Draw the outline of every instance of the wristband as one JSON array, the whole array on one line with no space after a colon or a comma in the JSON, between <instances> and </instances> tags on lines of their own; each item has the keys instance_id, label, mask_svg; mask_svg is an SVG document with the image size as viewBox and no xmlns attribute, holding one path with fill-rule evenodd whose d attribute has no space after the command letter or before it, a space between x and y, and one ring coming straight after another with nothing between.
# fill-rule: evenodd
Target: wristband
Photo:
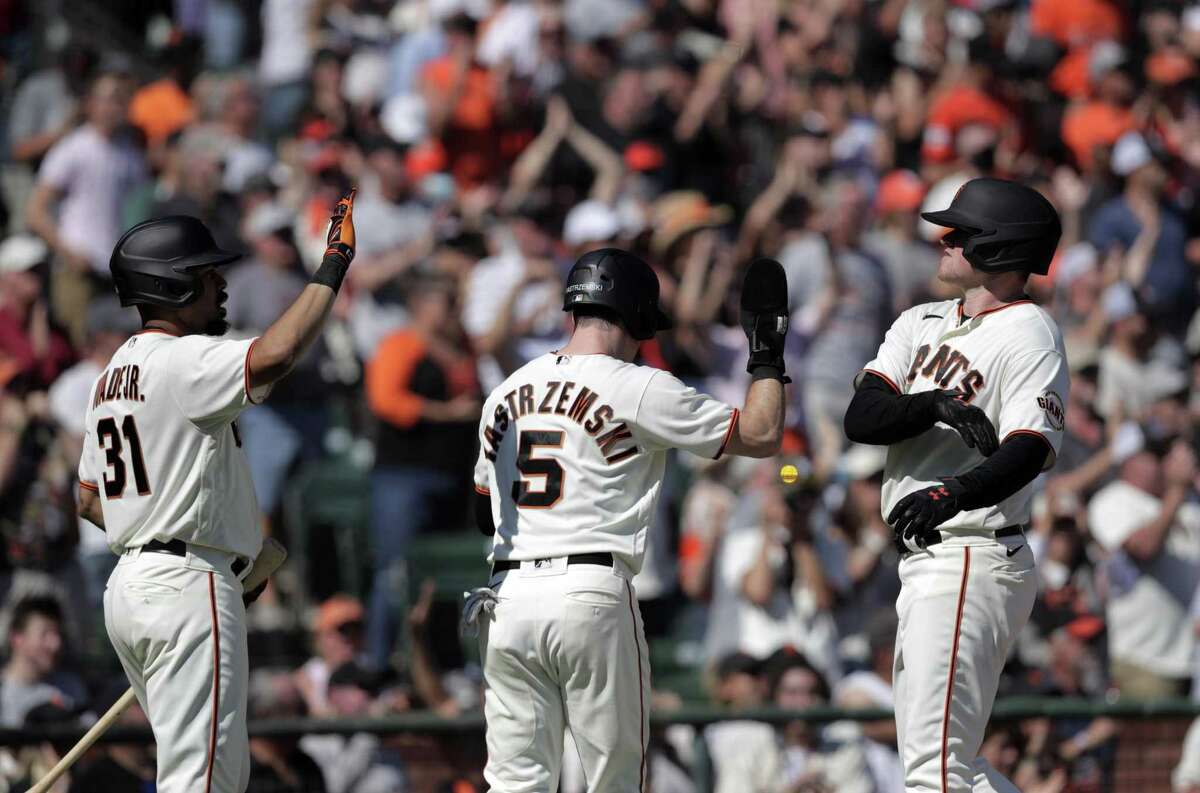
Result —
<instances>
[{"instance_id":1,"label":"wristband","mask_svg":"<svg viewBox=\"0 0 1200 793\"><path fill-rule=\"evenodd\" d=\"M349 262L340 252L327 252L317 270L311 278L311 283L322 284L332 289L336 294L339 290L349 266Z\"/></svg>"},{"instance_id":2,"label":"wristband","mask_svg":"<svg viewBox=\"0 0 1200 793\"><path fill-rule=\"evenodd\" d=\"M779 367L769 364L755 364L751 371L751 381L753 382L764 379L773 379L785 384L792 381L785 376Z\"/></svg>"}]
</instances>

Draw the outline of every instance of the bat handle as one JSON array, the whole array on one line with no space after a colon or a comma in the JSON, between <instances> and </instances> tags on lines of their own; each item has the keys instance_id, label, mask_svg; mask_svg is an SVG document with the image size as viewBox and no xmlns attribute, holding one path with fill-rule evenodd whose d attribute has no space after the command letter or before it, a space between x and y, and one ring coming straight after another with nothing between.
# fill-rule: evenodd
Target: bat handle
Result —
<instances>
[{"instance_id":1,"label":"bat handle","mask_svg":"<svg viewBox=\"0 0 1200 793\"><path fill-rule=\"evenodd\" d=\"M78 761L105 732L117 721L120 716L136 699L134 690L130 687L88 731L64 757L39 781L29 789L27 793L47 793L57 780Z\"/></svg>"}]
</instances>

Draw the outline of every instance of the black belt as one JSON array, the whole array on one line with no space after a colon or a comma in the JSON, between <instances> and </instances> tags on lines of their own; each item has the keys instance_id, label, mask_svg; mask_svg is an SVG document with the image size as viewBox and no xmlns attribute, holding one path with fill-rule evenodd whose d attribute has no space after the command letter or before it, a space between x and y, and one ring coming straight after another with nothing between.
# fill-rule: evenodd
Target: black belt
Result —
<instances>
[{"instance_id":1,"label":"black belt","mask_svg":"<svg viewBox=\"0 0 1200 793\"><path fill-rule=\"evenodd\" d=\"M1023 535L1025 527L1022 525L1012 525L996 530L994 534L995 539ZM934 529L929 532L924 539L924 547L927 547L938 544L944 541L941 530ZM904 544L901 538L897 536L894 539L895 548L902 554L912 553Z\"/></svg>"},{"instance_id":2,"label":"black belt","mask_svg":"<svg viewBox=\"0 0 1200 793\"><path fill-rule=\"evenodd\" d=\"M614 567L613 554L606 552L593 553L575 554L567 556L567 565L586 564ZM521 562L516 560L498 560L493 564L492 573L496 573L516 569L521 566ZM531 560L535 563L549 561L548 559Z\"/></svg>"},{"instance_id":3,"label":"black belt","mask_svg":"<svg viewBox=\"0 0 1200 793\"><path fill-rule=\"evenodd\" d=\"M187 553L187 545L184 541L177 539L165 542L155 539L142 546L143 552L159 552L184 557ZM247 560L239 556L233 562L231 566L232 572L239 577L248 564Z\"/></svg>"}]
</instances>

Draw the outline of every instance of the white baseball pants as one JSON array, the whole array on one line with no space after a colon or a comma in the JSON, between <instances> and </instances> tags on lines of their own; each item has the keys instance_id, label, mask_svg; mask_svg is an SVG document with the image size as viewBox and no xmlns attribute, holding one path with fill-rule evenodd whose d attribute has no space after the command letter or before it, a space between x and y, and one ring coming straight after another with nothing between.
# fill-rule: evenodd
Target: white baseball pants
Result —
<instances>
[{"instance_id":1,"label":"white baseball pants","mask_svg":"<svg viewBox=\"0 0 1200 793\"><path fill-rule=\"evenodd\" d=\"M243 586L231 569L234 555L191 546L186 557L134 549L121 556L104 593L105 624L108 634L139 701L148 716L157 744L157 793L244 793L248 784L250 768L246 721L248 665Z\"/></svg>"},{"instance_id":2,"label":"white baseball pants","mask_svg":"<svg viewBox=\"0 0 1200 793\"><path fill-rule=\"evenodd\" d=\"M1034 557L1024 537L989 538L975 536L952 539L902 559L899 569L902 588L897 604L899 620L894 667L897 731L907 793L965 793L969 791L1017 792L1015 787L978 755L1007 653L1032 612L1037 589Z\"/></svg>"},{"instance_id":3,"label":"white baseball pants","mask_svg":"<svg viewBox=\"0 0 1200 793\"><path fill-rule=\"evenodd\" d=\"M628 572L621 566L567 565L565 558L522 563L522 568L495 574L490 585L499 597L493 613L480 619L480 650L483 661L488 758L484 774L492 793L554 793L558 789L565 729L570 726L590 793L642 793L645 775L650 687L649 657L636 597Z\"/></svg>"}]
</instances>

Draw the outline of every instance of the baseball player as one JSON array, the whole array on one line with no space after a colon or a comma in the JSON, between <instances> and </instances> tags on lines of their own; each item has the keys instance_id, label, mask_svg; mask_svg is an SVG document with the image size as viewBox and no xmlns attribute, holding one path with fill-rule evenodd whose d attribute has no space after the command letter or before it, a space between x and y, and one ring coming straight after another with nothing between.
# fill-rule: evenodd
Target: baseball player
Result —
<instances>
[{"instance_id":1,"label":"baseball player","mask_svg":"<svg viewBox=\"0 0 1200 793\"><path fill-rule=\"evenodd\" d=\"M787 329L786 282L779 263L759 259L749 270L743 290L742 321L751 342L751 384L741 411L694 390L667 372L632 363L640 344L671 324L658 304L658 277L646 263L626 251L608 248L583 254L568 275L563 309L573 313L574 331L565 347L534 359L508 377L486 400L480 426L480 453L474 474L480 530L494 535L490 587L473 591L463 615L469 625L478 622L484 673L488 759L484 775L493 793L557 791L565 728L572 730L589 791L641 792L645 777L649 697L649 658L631 578L639 571L661 483L667 449L678 448L713 459L727 453L762 458L778 452L783 432L784 337Z\"/></svg>"},{"instance_id":2,"label":"baseball player","mask_svg":"<svg viewBox=\"0 0 1200 793\"><path fill-rule=\"evenodd\" d=\"M1062 230L1056 210L1038 192L1013 182L980 177L965 184L947 210L922 214L927 221L948 227L937 278L963 291L960 299L918 305L902 313L889 330L876 356L856 378L856 392L844 420L850 440L888 446L881 510L893 529L901 557L894 677L897 731L906 791L1013 791L1017 790L977 755L1008 651L1031 613L1037 589L1034 559L1023 534L1030 517L1033 478L1053 465L1061 441L1069 382L1061 335L1053 320L1023 294L1029 273L1046 274Z\"/></svg>"},{"instance_id":3,"label":"baseball player","mask_svg":"<svg viewBox=\"0 0 1200 793\"><path fill-rule=\"evenodd\" d=\"M120 556L103 596L106 630L152 727L157 745L157 789L159 793L238 792L245 791L250 771L246 722L248 663L242 580L262 546L259 512L235 420L242 410L264 400L272 384L284 377L318 335L354 254L353 191L337 203L323 262L302 294L261 337L239 341L214 338L226 331L224 279L217 268L239 257L216 247L210 231L195 217L171 216L136 224L118 240L109 265L122 306L137 305L144 327L118 349L96 381L86 414L84 447L79 467L80 514L105 529L110 548Z\"/></svg>"}]
</instances>

